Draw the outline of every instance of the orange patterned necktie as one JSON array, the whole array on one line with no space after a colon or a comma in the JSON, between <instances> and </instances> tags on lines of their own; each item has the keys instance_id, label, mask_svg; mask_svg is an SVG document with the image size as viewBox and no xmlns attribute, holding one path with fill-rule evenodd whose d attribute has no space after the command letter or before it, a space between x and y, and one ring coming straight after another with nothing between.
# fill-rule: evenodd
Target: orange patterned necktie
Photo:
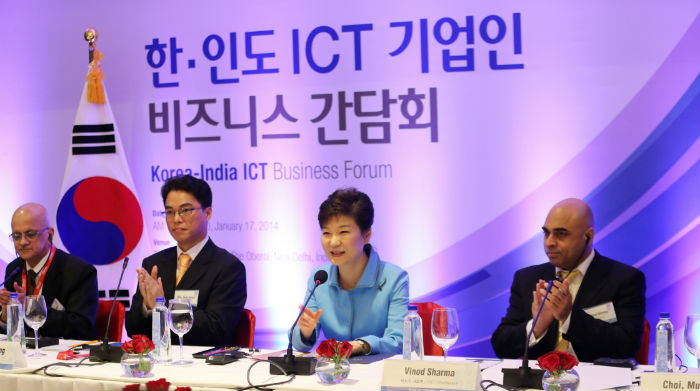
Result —
<instances>
[{"instance_id":1,"label":"orange patterned necktie","mask_svg":"<svg viewBox=\"0 0 700 391\"><path fill-rule=\"evenodd\" d=\"M176 278L176 287L189 267L192 261L192 258L186 253L182 253L178 258L178 264Z\"/></svg>"}]
</instances>

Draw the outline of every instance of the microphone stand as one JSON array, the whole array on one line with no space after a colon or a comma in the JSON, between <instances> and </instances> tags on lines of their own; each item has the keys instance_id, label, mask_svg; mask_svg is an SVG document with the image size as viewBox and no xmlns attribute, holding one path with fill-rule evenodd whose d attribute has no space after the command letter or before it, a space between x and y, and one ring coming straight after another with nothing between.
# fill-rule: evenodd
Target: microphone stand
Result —
<instances>
[{"instance_id":1,"label":"microphone stand","mask_svg":"<svg viewBox=\"0 0 700 391\"><path fill-rule=\"evenodd\" d=\"M109 314L106 326L105 335L102 344L95 346L90 346L89 360L93 361L120 363L121 357L123 353L119 346L114 346L109 344L109 333L112 314L116 304L117 297L124 273L128 263L129 258L125 256L122 269Z\"/></svg>"},{"instance_id":2,"label":"microphone stand","mask_svg":"<svg viewBox=\"0 0 700 391\"><path fill-rule=\"evenodd\" d=\"M280 366L288 374L307 375L311 375L315 373L316 358L312 357L295 357L293 353L292 340L293 330L314 293L316 288L325 281L322 282L319 278L316 278L314 287L305 302L300 312L292 326L289 333L289 342L286 354L282 357L269 357L269 360ZM277 375L285 374L275 365L270 365L270 374Z\"/></svg>"},{"instance_id":3,"label":"microphone stand","mask_svg":"<svg viewBox=\"0 0 700 391\"><path fill-rule=\"evenodd\" d=\"M537 369L533 369L529 367L528 357L529 347L529 341L536 325L544 305L553 285L553 280L550 280L547 287L546 292L540 305L537 313L535 317L530 331L526 337L525 344L525 350L523 356L522 363L520 368L503 368L503 385L511 387L518 387L539 389L543 389L542 380L545 371Z\"/></svg>"}]
</instances>

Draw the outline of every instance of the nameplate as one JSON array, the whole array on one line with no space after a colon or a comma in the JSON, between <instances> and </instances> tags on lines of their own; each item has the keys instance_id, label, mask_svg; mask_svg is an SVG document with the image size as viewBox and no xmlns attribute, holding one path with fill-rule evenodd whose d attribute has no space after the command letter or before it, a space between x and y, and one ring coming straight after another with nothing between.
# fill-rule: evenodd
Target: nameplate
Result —
<instances>
[{"instance_id":1,"label":"nameplate","mask_svg":"<svg viewBox=\"0 0 700 391\"><path fill-rule=\"evenodd\" d=\"M685 390L700 390L700 374L674 373L641 373L640 390L645 391Z\"/></svg>"},{"instance_id":2,"label":"nameplate","mask_svg":"<svg viewBox=\"0 0 700 391\"><path fill-rule=\"evenodd\" d=\"M481 373L478 363L427 361L397 360L385 360L381 385L383 389L397 389L410 388L464 390L480 390Z\"/></svg>"},{"instance_id":3,"label":"nameplate","mask_svg":"<svg viewBox=\"0 0 700 391\"><path fill-rule=\"evenodd\" d=\"M176 290L174 294L174 298L177 299L188 299L193 307L197 307L198 300L199 290Z\"/></svg>"},{"instance_id":4,"label":"nameplate","mask_svg":"<svg viewBox=\"0 0 700 391\"><path fill-rule=\"evenodd\" d=\"M27 366L25 357L20 346L19 342L12 342L2 341L0 344L0 369L4 369L23 368Z\"/></svg>"}]
</instances>

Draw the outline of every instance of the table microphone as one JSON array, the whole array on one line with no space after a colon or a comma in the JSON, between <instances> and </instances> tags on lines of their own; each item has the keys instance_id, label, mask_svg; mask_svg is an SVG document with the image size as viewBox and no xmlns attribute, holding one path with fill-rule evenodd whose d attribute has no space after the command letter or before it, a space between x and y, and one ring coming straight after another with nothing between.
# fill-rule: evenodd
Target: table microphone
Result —
<instances>
[{"instance_id":1,"label":"table microphone","mask_svg":"<svg viewBox=\"0 0 700 391\"><path fill-rule=\"evenodd\" d=\"M3 286L7 287L6 284L11 281L21 268L23 264L24 263L20 263L12 272L10 272L8 277L6 277L6 278L2 284Z\"/></svg>"},{"instance_id":2,"label":"table microphone","mask_svg":"<svg viewBox=\"0 0 700 391\"><path fill-rule=\"evenodd\" d=\"M542 378L544 374L544 370L534 369L530 369L528 359L529 341L544 305L553 285L553 280L549 280L546 292L540 305L537 313L534 319L530 332L527 334L525 342L525 348L523 356L522 363L520 368L503 368L503 385L511 387L519 387L526 388L543 389Z\"/></svg>"},{"instance_id":3,"label":"table microphone","mask_svg":"<svg viewBox=\"0 0 700 391\"><path fill-rule=\"evenodd\" d=\"M113 362L117 363L121 361L121 357L123 353L119 346L114 346L109 344L109 333L112 314L116 303L119 290L125 270L127 266L129 258L125 256L122 269L111 307L106 326L105 335L102 344L91 346L90 347L89 361Z\"/></svg>"},{"instance_id":4,"label":"table microphone","mask_svg":"<svg viewBox=\"0 0 700 391\"><path fill-rule=\"evenodd\" d=\"M292 342L293 330L314 293L316 288L327 281L328 277L328 273L324 270L320 270L315 273L314 277L315 283L313 288L291 328L289 334L289 342L286 355L282 357L269 357L269 360L279 365L288 374L307 375L311 375L315 373L316 358L312 357L295 357L293 353ZM270 365L270 374L277 375L284 374L276 365Z\"/></svg>"}]
</instances>

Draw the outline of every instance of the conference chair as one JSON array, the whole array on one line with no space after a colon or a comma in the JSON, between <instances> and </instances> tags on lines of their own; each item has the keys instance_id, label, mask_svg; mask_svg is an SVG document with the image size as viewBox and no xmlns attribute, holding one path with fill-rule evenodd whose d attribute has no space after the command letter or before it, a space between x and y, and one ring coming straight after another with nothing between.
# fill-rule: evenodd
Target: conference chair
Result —
<instances>
[{"instance_id":1,"label":"conference chair","mask_svg":"<svg viewBox=\"0 0 700 391\"><path fill-rule=\"evenodd\" d=\"M443 307L433 302L427 302L423 303L409 303L412 305L416 305L418 308L418 313L422 321L423 331L424 353L425 355L436 356L442 356L444 353L442 348L434 342L431 332L431 325L433 309L438 308L443 308Z\"/></svg>"},{"instance_id":2,"label":"conference chair","mask_svg":"<svg viewBox=\"0 0 700 391\"><path fill-rule=\"evenodd\" d=\"M642 340L640 348L636 354L635 358L638 363L643 365L647 365L648 363L649 342L650 338L650 325L647 319L645 317L644 324L644 331L642 336Z\"/></svg>"},{"instance_id":3,"label":"conference chair","mask_svg":"<svg viewBox=\"0 0 700 391\"><path fill-rule=\"evenodd\" d=\"M121 342L123 327L124 329L125 307L121 302L116 301L109 329L109 338L110 342ZM98 307L96 323L97 327L98 337L100 340L104 337L109 314L113 301L111 300L98 300Z\"/></svg>"},{"instance_id":4,"label":"conference chair","mask_svg":"<svg viewBox=\"0 0 700 391\"><path fill-rule=\"evenodd\" d=\"M256 318L252 311L244 308L241 313L235 332L234 342L236 346L252 348L254 343L254 338Z\"/></svg>"}]
</instances>

